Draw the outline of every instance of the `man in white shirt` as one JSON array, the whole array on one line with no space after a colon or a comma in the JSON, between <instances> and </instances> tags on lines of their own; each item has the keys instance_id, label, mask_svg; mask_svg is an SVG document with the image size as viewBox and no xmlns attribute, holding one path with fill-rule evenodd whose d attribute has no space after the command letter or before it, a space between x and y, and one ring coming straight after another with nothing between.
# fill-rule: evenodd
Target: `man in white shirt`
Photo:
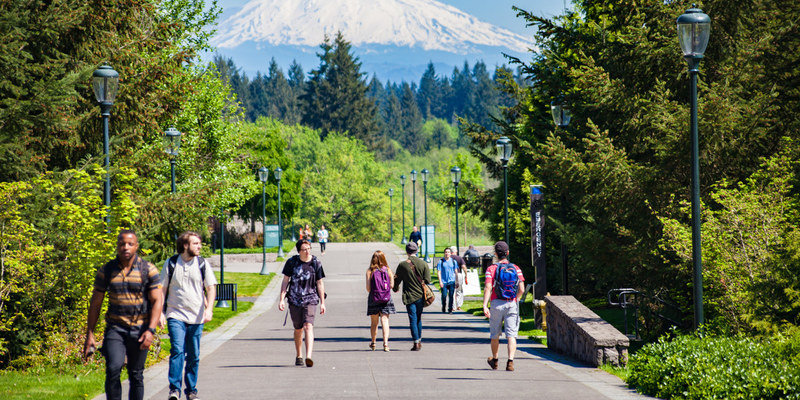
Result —
<instances>
[{"instance_id":1,"label":"man in white shirt","mask_svg":"<svg viewBox=\"0 0 800 400\"><path fill-rule=\"evenodd\" d=\"M168 325L171 346L168 377L170 389L169 400L180 400L182 379L185 375L185 392L187 400L197 400L197 382L199 363L199 353L203 324L213 318L213 303L215 296L217 282L210 265L200 256L201 240L199 234L187 230L178 237L176 246L178 253L166 260L161 274L165 311L162 315L161 326Z\"/></svg>"}]
</instances>

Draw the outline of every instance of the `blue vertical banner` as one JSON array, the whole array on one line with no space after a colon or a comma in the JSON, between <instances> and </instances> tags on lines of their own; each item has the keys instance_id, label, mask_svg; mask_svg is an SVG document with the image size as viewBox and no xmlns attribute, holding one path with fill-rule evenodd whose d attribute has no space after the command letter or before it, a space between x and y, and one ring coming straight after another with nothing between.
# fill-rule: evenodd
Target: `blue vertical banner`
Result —
<instances>
[{"instance_id":1,"label":"blue vertical banner","mask_svg":"<svg viewBox=\"0 0 800 400\"><path fill-rule=\"evenodd\" d=\"M274 247L279 247L279 236L278 238L279 225L265 225L265 229L264 236L265 246L269 248Z\"/></svg>"},{"instance_id":2,"label":"blue vertical banner","mask_svg":"<svg viewBox=\"0 0 800 400\"><path fill-rule=\"evenodd\" d=\"M547 293L546 274L545 239L545 218L543 198L543 186L539 185L530 185L530 198L531 204L530 208L531 222L531 243L532 265L534 269L535 277L534 298L542 301ZM538 308L534 308L535 312L535 322L537 329L541 328L543 320L541 313Z\"/></svg>"}]
</instances>

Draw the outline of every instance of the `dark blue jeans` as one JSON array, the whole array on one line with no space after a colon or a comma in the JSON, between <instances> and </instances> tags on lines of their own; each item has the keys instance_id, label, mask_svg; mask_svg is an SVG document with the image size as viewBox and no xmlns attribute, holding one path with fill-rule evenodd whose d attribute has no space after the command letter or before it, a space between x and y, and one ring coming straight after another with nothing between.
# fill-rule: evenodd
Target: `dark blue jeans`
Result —
<instances>
[{"instance_id":1,"label":"dark blue jeans","mask_svg":"<svg viewBox=\"0 0 800 400\"><path fill-rule=\"evenodd\" d=\"M420 298L419 300L413 303L406 305L407 312L409 320L412 339L413 339L414 343L417 343L421 341L422 328L422 324L421 320L424 303L424 298Z\"/></svg>"},{"instance_id":2,"label":"dark blue jeans","mask_svg":"<svg viewBox=\"0 0 800 400\"><path fill-rule=\"evenodd\" d=\"M130 328L112 324L107 327L104 338L102 352L106 359L106 376L105 383L106 399L111 400L122 400L122 391L120 379L121 371L127 354L127 368L130 386L128 399L133 400L142 400L144 395L143 373L148 349L140 350L139 338L145 329L141 327L134 327Z\"/></svg>"},{"instance_id":3,"label":"dark blue jeans","mask_svg":"<svg viewBox=\"0 0 800 400\"><path fill-rule=\"evenodd\" d=\"M185 390L186 394L198 392L196 386L197 382L200 357L200 341L204 324L188 324L170 317L167 321L168 325L171 346L168 378L170 386L170 390L176 390L180 391L182 374L185 370L184 376Z\"/></svg>"},{"instance_id":4,"label":"dark blue jeans","mask_svg":"<svg viewBox=\"0 0 800 400\"><path fill-rule=\"evenodd\" d=\"M442 312L450 311L451 313L453 310L453 303L455 288L455 281L450 283L446 283L441 285L441 290ZM449 307L447 306L449 303Z\"/></svg>"}]
</instances>

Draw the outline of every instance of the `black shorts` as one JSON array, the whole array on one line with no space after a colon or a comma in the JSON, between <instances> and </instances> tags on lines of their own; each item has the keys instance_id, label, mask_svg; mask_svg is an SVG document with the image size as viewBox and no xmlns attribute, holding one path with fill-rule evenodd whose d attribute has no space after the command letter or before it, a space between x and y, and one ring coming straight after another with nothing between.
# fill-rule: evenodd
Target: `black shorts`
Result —
<instances>
[{"instance_id":1,"label":"black shorts","mask_svg":"<svg viewBox=\"0 0 800 400\"><path fill-rule=\"evenodd\" d=\"M302 329L305 323L313 324L314 323L317 306L318 305L312 304L304 306L296 306L289 303L289 311L293 324L294 329Z\"/></svg>"}]
</instances>

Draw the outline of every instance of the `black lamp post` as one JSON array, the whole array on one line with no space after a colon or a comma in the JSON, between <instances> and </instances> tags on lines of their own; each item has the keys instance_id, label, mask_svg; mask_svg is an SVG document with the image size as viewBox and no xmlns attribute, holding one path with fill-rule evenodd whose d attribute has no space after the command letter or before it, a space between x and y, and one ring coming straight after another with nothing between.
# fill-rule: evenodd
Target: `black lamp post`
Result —
<instances>
[{"instance_id":1,"label":"black lamp post","mask_svg":"<svg viewBox=\"0 0 800 400\"><path fill-rule=\"evenodd\" d=\"M265 201L265 186L268 179L268 169L265 167L261 167L258 171L258 175L259 179L262 183L262 267L260 273L261 275L265 275L269 273L266 264L266 224Z\"/></svg>"},{"instance_id":2,"label":"black lamp post","mask_svg":"<svg viewBox=\"0 0 800 400\"><path fill-rule=\"evenodd\" d=\"M571 115L569 107L560 100L551 102L551 111L554 123L558 127L562 129L566 128L569 124L571 120ZM562 236L560 242L562 270L562 274L563 294L566 295L569 293L568 286L568 252L562 232ZM566 199L562 190L560 210L561 208L561 214L562 224L565 224L566 218Z\"/></svg>"},{"instance_id":3,"label":"black lamp post","mask_svg":"<svg viewBox=\"0 0 800 400\"><path fill-rule=\"evenodd\" d=\"M410 173L410 175L412 183L412 220L413 226L416 226L416 217L415 196L416 192L415 191L415 186L417 175L417 171L413 169Z\"/></svg>"},{"instance_id":4,"label":"black lamp post","mask_svg":"<svg viewBox=\"0 0 800 400\"><path fill-rule=\"evenodd\" d=\"M224 209L221 209L220 218L220 280L219 284L224 284L224 250L225 246L224 244L225 222L225 214ZM216 302L215 307L225 308L229 307L227 300L221 299Z\"/></svg>"},{"instance_id":5,"label":"black lamp post","mask_svg":"<svg viewBox=\"0 0 800 400\"><path fill-rule=\"evenodd\" d=\"M392 202L393 192L394 192L393 188L388 189L388 194L390 201L390 242L393 242L393 217Z\"/></svg>"},{"instance_id":6,"label":"black lamp post","mask_svg":"<svg viewBox=\"0 0 800 400\"><path fill-rule=\"evenodd\" d=\"M282 246L282 229L281 206L281 186L280 184L283 170L279 167L274 170L274 176L277 182L278 202L278 220L279 230L278 228L279 242L278 252L277 256L283 258L284 254Z\"/></svg>"},{"instance_id":7,"label":"black lamp post","mask_svg":"<svg viewBox=\"0 0 800 400\"><path fill-rule=\"evenodd\" d=\"M460 255L459 238L459 227L458 216L459 212L458 201L458 185L460 181L461 177L461 171L459 167L455 166L450 169L451 179L454 185L455 189L455 219L456 231L455 229L456 237L456 253Z\"/></svg>"},{"instance_id":8,"label":"black lamp post","mask_svg":"<svg viewBox=\"0 0 800 400\"><path fill-rule=\"evenodd\" d=\"M179 152L181 141L181 133L173 127L169 127L164 133L163 141L165 152L171 156L170 160L171 174L171 193L176 193L175 174L175 159Z\"/></svg>"},{"instance_id":9,"label":"black lamp post","mask_svg":"<svg viewBox=\"0 0 800 400\"><path fill-rule=\"evenodd\" d=\"M512 153L512 144L509 138L503 136L498 139L496 143L502 164L503 168L504 196L504 222L505 242L509 243L508 215L508 195L507 174L508 162Z\"/></svg>"},{"instance_id":10,"label":"black lamp post","mask_svg":"<svg viewBox=\"0 0 800 400\"><path fill-rule=\"evenodd\" d=\"M427 184L429 175L429 171L427 169L423 169L421 172L423 182L424 192L424 222L426 229L426 236L424 239L425 243L426 243L424 255L425 257L425 261L429 261L427 247L428 249L427 242L427 236L429 228L427 222Z\"/></svg>"},{"instance_id":11,"label":"black lamp post","mask_svg":"<svg viewBox=\"0 0 800 400\"><path fill-rule=\"evenodd\" d=\"M402 197L401 195L402 201L401 205L402 221L402 236L401 243L406 245L407 241L405 237L405 222L404 215L405 217L404 210L404 196L405 192L404 191L404 187L406 178L405 174L400 176L401 184L401 191Z\"/></svg>"},{"instance_id":12,"label":"black lamp post","mask_svg":"<svg viewBox=\"0 0 800 400\"><path fill-rule=\"evenodd\" d=\"M697 77L699 64L708 43L710 28L710 18L699 9L693 7L677 18L677 26L679 41L685 58L687 62L691 79L691 119L690 123L692 154L692 185L691 189L692 197L692 237L694 273L694 310L695 314L694 325L696 330L704 323L702 289L702 267L700 217L699 151L697 109Z\"/></svg>"},{"instance_id":13,"label":"black lamp post","mask_svg":"<svg viewBox=\"0 0 800 400\"><path fill-rule=\"evenodd\" d=\"M110 222L110 184L109 161L109 127L110 111L113 105L119 86L119 75L110 65L103 65L94 71L92 78L92 85L95 96L101 108L101 114L103 122L103 137L104 167L106 170L106 179L104 189L104 203L106 210L106 217L105 217L107 228Z\"/></svg>"}]
</instances>

